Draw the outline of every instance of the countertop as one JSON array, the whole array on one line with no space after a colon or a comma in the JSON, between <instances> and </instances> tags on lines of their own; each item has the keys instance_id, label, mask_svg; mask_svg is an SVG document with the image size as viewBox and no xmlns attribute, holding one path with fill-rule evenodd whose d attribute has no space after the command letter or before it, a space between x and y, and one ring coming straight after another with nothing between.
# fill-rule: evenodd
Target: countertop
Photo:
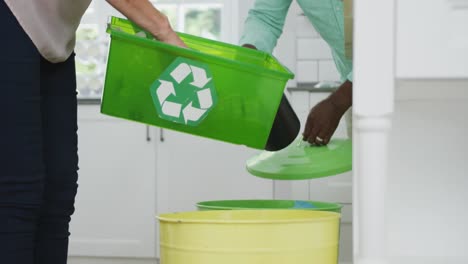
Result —
<instances>
[{"instance_id":1,"label":"countertop","mask_svg":"<svg viewBox=\"0 0 468 264\"><path fill-rule=\"evenodd\" d=\"M287 90L288 92L299 91L307 91L313 93L330 93L334 91L339 87L340 83L336 82L323 82L317 83L319 82L315 82L313 83L298 83L296 87L288 87Z\"/></svg>"}]
</instances>

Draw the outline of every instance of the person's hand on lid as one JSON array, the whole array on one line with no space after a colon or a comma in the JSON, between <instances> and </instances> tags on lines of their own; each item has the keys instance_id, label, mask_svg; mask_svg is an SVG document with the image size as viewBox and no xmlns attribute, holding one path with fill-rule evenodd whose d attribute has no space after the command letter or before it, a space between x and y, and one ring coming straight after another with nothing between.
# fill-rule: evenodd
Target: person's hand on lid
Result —
<instances>
[{"instance_id":1,"label":"person's hand on lid","mask_svg":"<svg viewBox=\"0 0 468 264\"><path fill-rule=\"evenodd\" d=\"M350 81L346 81L340 88L326 99L322 101L312 108L308 116L303 134L303 140L316 145L325 145L329 143L343 115L352 105L352 84Z\"/></svg>"}]
</instances>

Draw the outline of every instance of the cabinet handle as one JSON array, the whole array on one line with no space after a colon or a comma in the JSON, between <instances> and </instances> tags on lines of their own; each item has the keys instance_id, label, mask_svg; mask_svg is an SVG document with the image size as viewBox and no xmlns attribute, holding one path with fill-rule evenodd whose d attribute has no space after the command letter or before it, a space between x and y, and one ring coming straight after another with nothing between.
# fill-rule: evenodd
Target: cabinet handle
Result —
<instances>
[{"instance_id":1,"label":"cabinet handle","mask_svg":"<svg viewBox=\"0 0 468 264\"><path fill-rule=\"evenodd\" d=\"M151 142L150 131L150 127L148 126L146 126L146 140L147 142Z\"/></svg>"},{"instance_id":2,"label":"cabinet handle","mask_svg":"<svg viewBox=\"0 0 468 264\"><path fill-rule=\"evenodd\" d=\"M165 140L164 135L164 131L161 127L160 132L160 142L164 142Z\"/></svg>"}]
</instances>

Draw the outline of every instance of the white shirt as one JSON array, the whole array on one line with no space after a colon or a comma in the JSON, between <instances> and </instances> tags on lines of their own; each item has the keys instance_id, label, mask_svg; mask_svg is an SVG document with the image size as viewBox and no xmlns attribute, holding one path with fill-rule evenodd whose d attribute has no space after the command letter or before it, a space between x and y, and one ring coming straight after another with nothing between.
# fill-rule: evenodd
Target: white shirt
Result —
<instances>
[{"instance_id":1,"label":"white shirt","mask_svg":"<svg viewBox=\"0 0 468 264\"><path fill-rule=\"evenodd\" d=\"M75 33L79 25L81 18L90 4L91 0L4 0L9 7L42 56L53 63L65 61L72 53L75 45Z\"/></svg>"}]
</instances>

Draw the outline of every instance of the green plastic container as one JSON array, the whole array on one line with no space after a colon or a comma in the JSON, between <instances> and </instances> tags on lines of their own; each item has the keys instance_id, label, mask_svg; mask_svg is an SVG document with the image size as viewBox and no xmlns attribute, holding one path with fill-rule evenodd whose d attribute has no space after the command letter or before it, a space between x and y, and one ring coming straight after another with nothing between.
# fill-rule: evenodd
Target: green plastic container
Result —
<instances>
[{"instance_id":1,"label":"green plastic container","mask_svg":"<svg viewBox=\"0 0 468 264\"><path fill-rule=\"evenodd\" d=\"M173 130L259 149L264 149L286 84L294 75L271 55L267 53L181 33L178 34L190 49L185 49L159 42L128 20L113 17L108 27L111 38L106 77L101 108L103 114L126 119ZM180 58L194 61L207 66L211 79L207 85L216 89L216 101L211 110L199 124L191 125L178 123L162 118L158 113L149 88L159 84L159 78L175 60ZM185 80L190 83L194 80L193 74Z\"/></svg>"},{"instance_id":2,"label":"green plastic container","mask_svg":"<svg viewBox=\"0 0 468 264\"><path fill-rule=\"evenodd\" d=\"M295 209L308 210L327 211L341 213L342 205L335 203L328 203L315 201L287 200L222 200L218 201L209 201L199 202L196 207L200 210L241 210L264 209Z\"/></svg>"}]
</instances>

